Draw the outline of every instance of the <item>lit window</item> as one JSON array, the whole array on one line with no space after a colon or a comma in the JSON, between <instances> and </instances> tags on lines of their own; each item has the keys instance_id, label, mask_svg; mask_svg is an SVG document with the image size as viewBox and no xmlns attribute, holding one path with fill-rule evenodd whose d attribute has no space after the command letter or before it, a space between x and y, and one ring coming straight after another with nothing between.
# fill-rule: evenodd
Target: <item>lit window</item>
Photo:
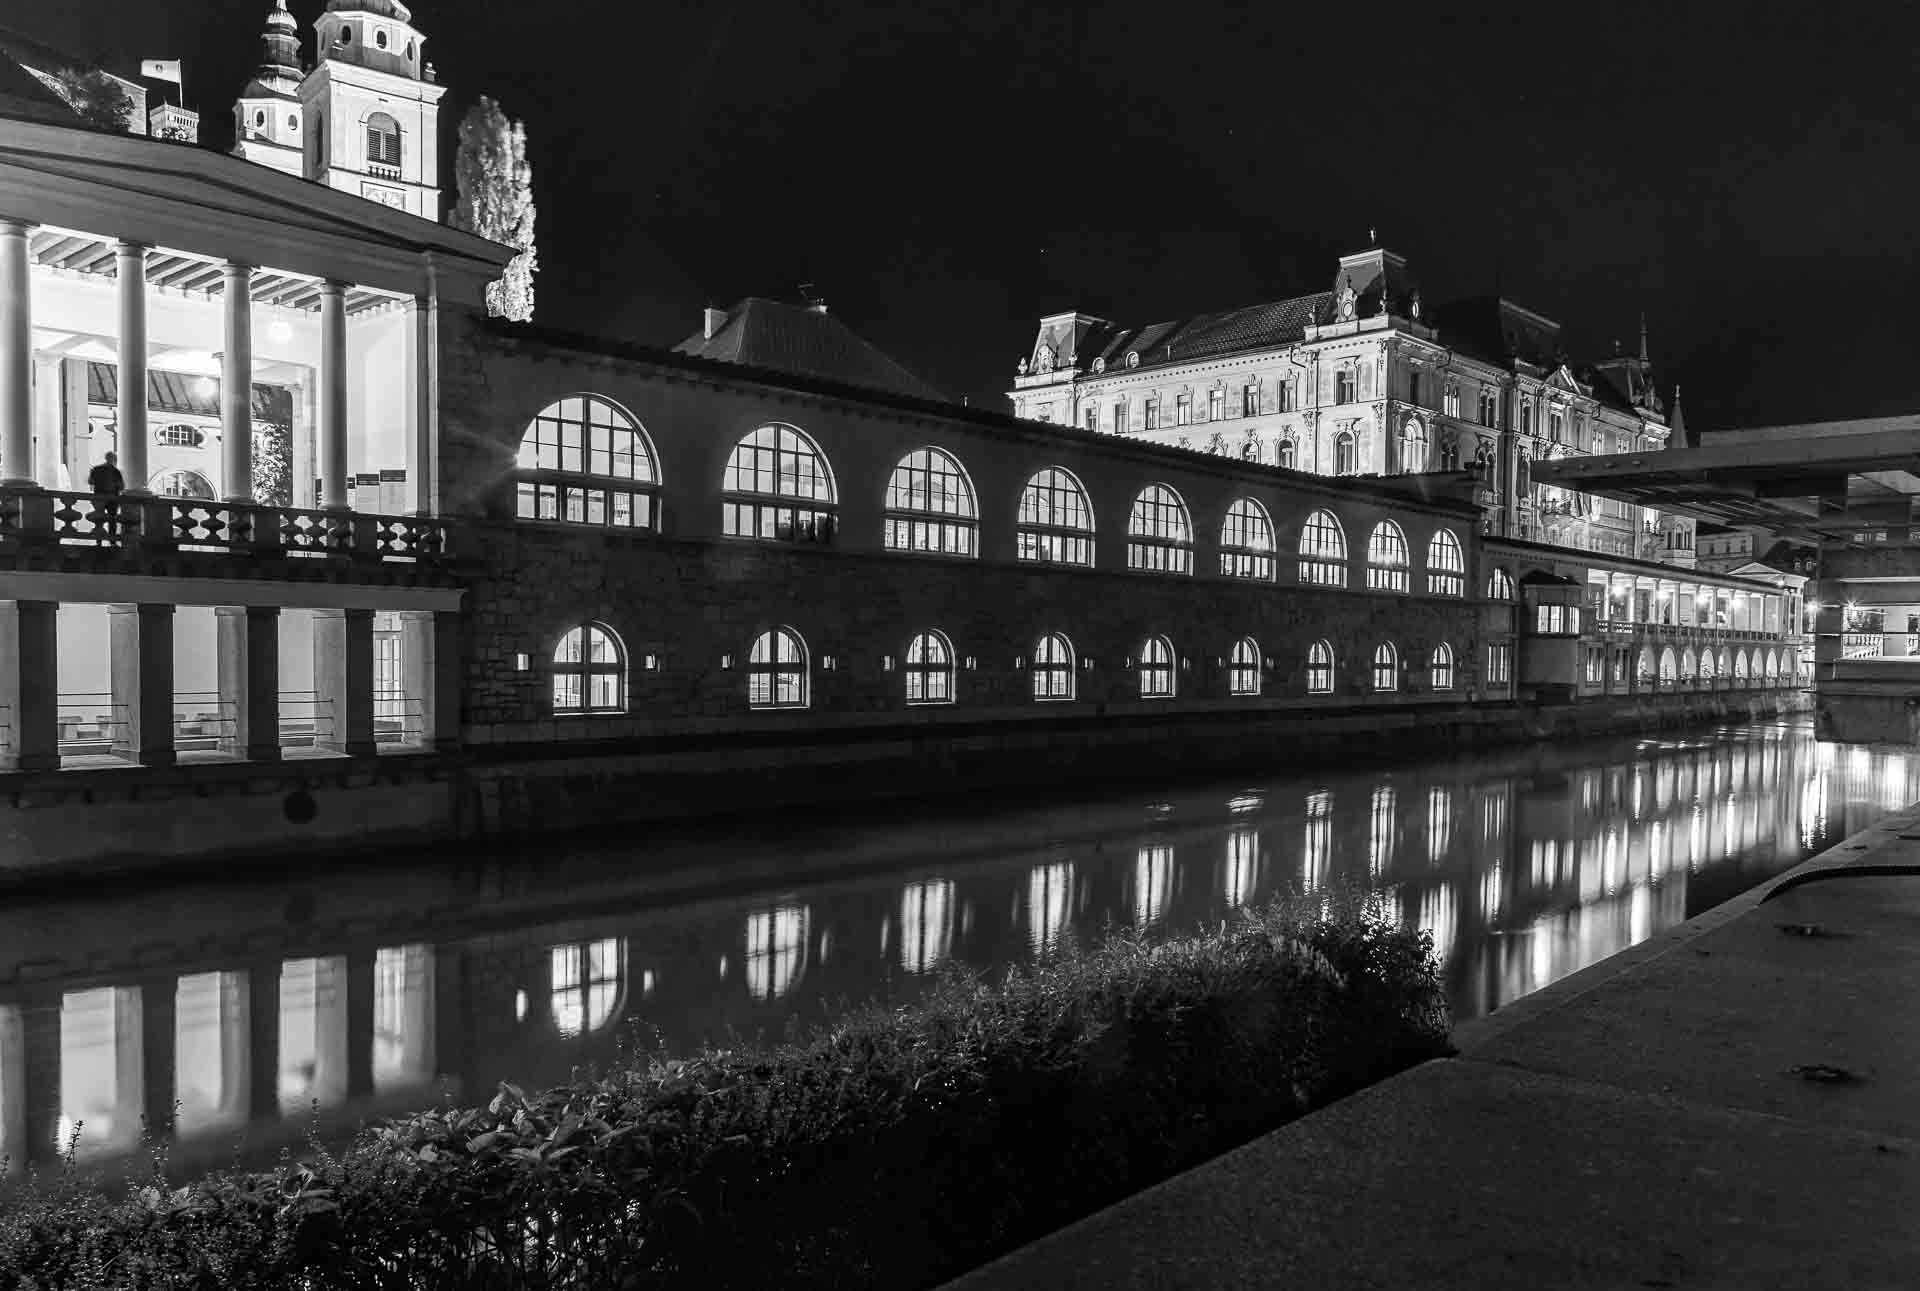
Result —
<instances>
[{"instance_id":1,"label":"lit window","mask_svg":"<svg viewBox=\"0 0 1920 1291\"><path fill-rule=\"evenodd\" d=\"M1192 396L1188 394L1181 394L1176 397L1176 426L1186 426L1192 424Z\"/></svg>"},{"instance_id":2,"label":"lit window","mask_svg":"<svg viewBox=\"0 0 1920 1291\"><path fill-rule=\"evenodd\" d=\"M799 543L827 543L833 539L835 490L828 462L812 440L793 426L770 424L759 428L735 445L723 474L722 491L730 496L723 503L723 533L730 536Z\"/></svg>"},{"instance_id":3,"label":"lit window","mask_svg":"<svg viewBox=\"0 0 1920 1291\"><path fill-rule=\"evenodd\" d=\"M1464 554L1460 542L1449 529L1437 529L1430 541L1426 558L1429 595L1463 596L1465 587Z\"/></svg>"},{"instance_id":4,"label":"lit window","mask_svg":"<svg viewBox=\"0 0 1920 1291\"><path fill-rule=\"evenodd\" d=\"M523 435L517 457L517 514L521 519L551 520L626 528L652 529L657 527L659 476L652 447L644 431L623 409L596 395L575 395L559 400L537 414Z\"/></svg>"},{"instance_id":5,"label":"lit window","mask_svg":"<svg viewBox=\"0 0 1920 1291\"><path fill-rule=\"evenodd\" d=\"M624 652L611 630L599 624L589 623L571 629L563 635L554 653L552 685L553 706L555 713L604 713L625 711L625 670Z\"/></svg>"},{"instance_id":6,"label":"lit window","mask_svg":"<svg viewBox=\"0 0 1920 1291\"><path fill-rule=\"evenodd\" d=\"M175 468L158 472L151 480L150 487L153 492L160 495L207 501L215 500L217 495L211 483L201 473L183 468Z\"/></svg>"},{"instance_id":7,"label":"lit window","mask_svg":"<svg viewBox=\"0 0 1920 1291\"><path fill-rule=\"evenodd\" d=\"M1461 405L1459 387L1451 382L1445 388L1443 396L1443 413L1450 417L1459 418Z\"/></svg>"},{"instance_id":8,"label":"lit window","mask_svg":"<svg viewBox=\"0 0 1920 1291\"><path fill-rule=\"evenodd\" d=\"M1074 654L1071 644L1063 634L1054 633L1043 636L1035 646L1032 668L1033 698L1038 701L1072 700L1075 692Z\"/></svg>"},{"instance_id":9,"label":"lit window","mask_svg":"<svg viewBox=\"0 0 1920 1291\"><path fill-rule=\"evenodd\" d=\"M602 1029L617 1016L624 992L625 942L618 938L604 938L589 943L553 947L550 951L550 1005L555 1025L563 1036L572 1037Z\"/></svg>"},{"instance_id":10,"label":"lit window","mask_svg":"<svg viewBox=\"0 0 1920 1291\"><path fill-rule=\"evenodd\" d=\"M1510 678L1510 646L1503 644L1487 646L1487 681L1491 684L1506 684Z\"/></svg>"},{"instance_id":11,"label":"lit window","mask_svg":"<svg viewBox=\"0 0 1920 1291\"><path fill-rule=\"evenodd\" d=\"M1496 428L1498 400L1496 390L1483 386L1479 392L1479 404L1478 419L1481 425L1490 428Z\"/></svg>"},{"instance_id":12,"label":"lit window","mask_svg":"<svg viewBox=\"0 0 1920 1291\"><path fill-rule=\"evenodd\" d=\"M1357 443L1355 435L1350 431L1343 431L1337 434L1335 442L1335 473L1339 475L1350 475L1358 472Z\"/></svg>"},{"instance_id":13,"label":"lit window","mask_svg":"<svg viewBox=\"0 0 1920 1291\"><path fill-rule=\"evenodd\" d=\"M1367 586L1374 590L1405 592L1409 590L1409 555L1404 535L1397 524L1389 520L1378 523L1370 535L1367 552Z\"/></svg>"},{"instance_id":14,"label":"lit window","mask_svg":"<svg viewBox=\"0 0 1920 1291\"><path fill-rule=\"evenodd\" d=\"M1382 693L1395 691L1398 687L1398 652L1392 643L1382 643L1376 649L1373 656L1372 682L1374 691Z\"/></svg>"},{"instance_id":15,"label":"lit window","mask_svg":"<svg viewBox=\"0 0 1920 1291\"><path fill-rule=\"evenodd\" d=\"M1400 465L1402 472L1422 472L1427 464L1427 441L1424 427L1418 419L1409 418L1403 427Z\"/></svg>"},{"instance_id":16,"label":"lit window","mask_svg":"<svg viewBox=\"0 0 1920 1291\"><path fill-rule=\"evenodd\" d=\"M366 124L367 140L367 155L369 163L398 168L401 164L401 137L398 123L390 116L384 113L376 112L369 117Z\"/></svg>"},{"instance_id":17,"label":"lit window","mask_svg":"<svg viewBox=\"0 0 1920 1291\"><path fill-rule=\"evenodd\" d=\"M1450 644L1441 641L1436 648L1432 656L1430 670L1432 690L1445 691L1452 689L1454 681L1454 656Z\"/></svg>"},{"instance_id":18,"label":"lit window","mask_svg":"<svg viewBox=\"0 0 1920 1291\"><path fill-rule=\"evenodd\" d=\"M803 708L809 704L809 681L806 646L797 633L783 627L761 634L754 642L749 655L747 674L749 706L753 708Z\"/></svg>"},{"instance_id":19,"label":"lit window","mask_svg":"<svg viewBox=\"0 0 1920 1291\"><path fill-rule=\"evenodd\" d=\"M1338 587L1347 586L1347 556L1344 534L1336 517L1328 511L1316 510L1308 518L1302 529L1299 545L1299 582Z\"/></svg>"},{"instance_id":20,"label":"lit window","mask_svg":"<svg viewBox=\"0 0 1920 1291\"><path fill-rule=\"evenodd\" d=\"M1019 560L1085 566L1094 565L1092 508L1083 488L1067 470L1050 466L1030 478L1022 493L1018 510L1017 555Z\"/></svg>"},{"instance_id":21,"label":"lit window","mask_svg":"<svg viewBox=\"0 0 1920 1291\"><path fill-rule=\"evenodd\" d=\"M1131 510L1128 527L1127 568L1188 575L1192 571L1192 536L1187 510L1177 494L1165 485L1155 484L1147 487L1136 497Z\"/></svg>"},{"instance_id":22,"label":"lit window","mask_svg":"<svg viewBox=\"0 0 1920 1291\"><path fill-rule=\"evenodd\" d=\"M910 704L950 704L954 697L954 673L952 648L944 635L936 631L927 631L915 636L908 647L904 672L906 680L906 702Z\"/></svg>"},{"instance_id":23,"label":"lit window","mask_svg":"<svg viewBox=\"0 0 1920 1291\"><path fill-rule=\"evenodd\" d=\"M1257 696L1261 689L1261 657L1258 645L1252 638L1242 638L1234 644L1229 661L1229 693L1236 696Z\"/></svg>"},{"instance_id":24,"label":"lit window","mask_svg":"<svg viewBox=\"0 0 1920 1291\"><path fill-rule=\"evenodd\" d=\"M973 490L958 462L940 449L924 448L909 453L893 470L885 500L884 545L889 549L966 556L977 555L977 514Z\"/></svg>"},{"instance_id":25,"label":"lit window","mask_svg":"<svg viewBox=\"0 0 1920 1291\"><path fill-rule=\"evenodd\" d=\"M1165 637L1149 637L1141 649L1138 664L1140 694L1142 698L1172 698L1175 693L1175 655L1172 647Z\"/></svg>"},{"instance_id":26,"label":"lit window","mask_svg":"<svg viewBox=\"0 0 1920 1291\"><path fill-rule=\"evenodd\" d=\"M1275 539L1272 523L1264 507L1257 501L1247 498L1238 498L1230 505L1224 518L1220 535L1220 571L1223 576L1271 582L1275 571Z\"/></svg>"},{"instance_id":27,"label":"lit window","mask_svg":"<svg viewBox=\"0 0 1920 1291\"><path fill-rule=\"evenodd\" d=\"M1334 683L1334 655L1330 644L1325 639L1314 643L1309 649L1306 676L1308 694L1332 694Z\"/></svg>"},{"instance_id":28,"label":"lit window","mask_svg":"<svg viewBox=\"0 0 1920 1291\"><path fill-rule=\"evenodd\" d=\"M1215 388L1208 393L1208 421L1213 422L1224 420L1224 390Z\"/></svg>"},{"instance_id":29,"label":"lit window","mask_svg":"<svg viewBox=\"0 0 1920 1291\"><path fill-rule=\"evenodd\" d=\"M1490 574L1487 595L1489 600L1512 600L1514 596L1514 586L1510 575L1500 568L1494 568Z\"/></svg>"},{"instance_id":30,"label":"lit window","mask_svg":"<svg viewBox=\"0 0 1920 1291\"><path fill-rule=\"evenodd\" d=\"M1285 469L1297 469L1297 451L1295 441L1291 438L1285 438L1280 441L1278 449L1278 465Z\"/></svg>"}]
</instances>

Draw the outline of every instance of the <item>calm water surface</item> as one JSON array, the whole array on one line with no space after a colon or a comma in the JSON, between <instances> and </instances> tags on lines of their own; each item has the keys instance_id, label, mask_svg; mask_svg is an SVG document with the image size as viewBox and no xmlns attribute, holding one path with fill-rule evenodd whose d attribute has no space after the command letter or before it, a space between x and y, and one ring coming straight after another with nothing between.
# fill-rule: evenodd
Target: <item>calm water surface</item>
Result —
<instances>
[{"instance_id":1,"label":"calm water surface","mask_svg":"<svg viewBox=\"0 0 1920 1291\"><path fill-rule=\"evenodd\" d=\"M627 832L616 840L428 861L399 854L353 868L262 865L222 880L103 884L61 898L17 896L0 910L0 1149L14 1165L47 1159L78 1123L81 1158L113 1164L137 1146L141 1119L178 1106L177 1165L267 1160L318 1122L323 1135L442 1096L481 1096L502 1079L538 1086L615 1057L639 1027L674 1048L819 1018L850 997L910 998L950 958L984 967L1032 960L1119 923L1162 935L1213 921L1278 892L1371 888L1398 918L1431 930L1459 1020L1484 1014L1716 904L1920 797L1920 755L1816 742L1803 722L1712 729L1684 738L1598 742L1407 768L1300 774L1105 798L984 802L825 819Z\"/></svg>"}]
</instances>

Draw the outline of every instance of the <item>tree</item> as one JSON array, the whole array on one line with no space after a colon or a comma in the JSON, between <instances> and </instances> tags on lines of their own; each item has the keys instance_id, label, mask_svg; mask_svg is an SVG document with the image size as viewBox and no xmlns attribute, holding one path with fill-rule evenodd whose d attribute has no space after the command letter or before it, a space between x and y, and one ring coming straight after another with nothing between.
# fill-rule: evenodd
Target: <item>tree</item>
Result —
<instances>
[{"instance_id":1,"label":"tree","mask_svg":"<svg viewBox=\"0 0 1920 1291\"><path fill-rule=\"evenodd\" d=\"M55 74L55 89L79 117L89 125L102 129L119 132L127 131L135 106L132 97L112 78L98 70L81 71L72 69L63 69Z\"/></svg>"},{"instance_id":2,"label":"tree","mask_svg":"<svg viewBox=\"0 0 1920 1291\"><path fill-rule=\"evenodd\" d=\"M488 314L516 321L531 320L534 307L533 278L538 266L534 240L535 215L524 123L511 121L492 99L482 96L461 121L455 169L459 196L452 222L456 227L517 249L519 253L508 265L501 280L487 287Z\"/></svg>"}]
</instances>

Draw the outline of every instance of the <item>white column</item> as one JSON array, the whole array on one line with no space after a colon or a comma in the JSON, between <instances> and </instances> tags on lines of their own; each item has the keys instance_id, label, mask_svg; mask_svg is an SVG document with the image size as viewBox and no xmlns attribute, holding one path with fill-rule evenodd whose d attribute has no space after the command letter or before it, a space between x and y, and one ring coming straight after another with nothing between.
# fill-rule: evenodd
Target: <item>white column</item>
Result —
<instances>
[{"instance_id":1,"label":"white column","mask_svg":"<svg viewBox=\"0 0 1920 1291\"><path fill-rule=\"evenodd\" d=\"M127 493L146 494L149 479L148 386L146 247L121 241L116 245L119 309L117 451ZM76 489L87 463L78 463L74 472Z\"/></svg>"},{"instance_id":2,"label":"white column","mask_svg":"<svg viewBox=\"0 0 1920 1291\"><path fill-rule=\"evenodd\" d=\"M414 316L413 366L414 410L406 467L412 514L431 516L435 511L433 483L434 449L437 438L437 303L432 296L414 297L411 308Z\"/></svg>"},{"instance_id":3,"label":"white column","mask_svg":"<svg viewBox=\"0 0 1920 1291\"><path fill-rule=\"evenodd\" d=\"M326 281L321 286L321 375L319 395L320 417L319 453L322 483L321 507L328 509L347 508L347 399L344 282Z\"/></svg>"},{"instance_id":4,"label":"white column","mask_svg":"<svg viewBox=\"0 0 1920 1291\"><path fill-rule=\"evenodd\" d=\"M31 304L29 238L32 225L0 218L0 473L0 485L33 487L32 465Z\"/></svg>"},{"instance_id":5,"label":"white column","mask_svg":"<svg viewBox=\"0 0 1920 1291\"><path fill-rule=\"evenodd\" d=\"M221 388L223 497L228 502L251 502L254 498L252 475L251 360L251 267L230 260L224 267L224 347Z\"/></svg>"},{"instance_id":6,"label":"white column","mask_svg":"<svg viewBox=\"0 0 1920 1291\"><path fill-rule=\"evenodd\" d=\"M60 440L64 428L62 360L56 355L36 354L33 361L34 384L34 478L44 488L56 490L59 486Z\"/></svg>"}]
</instances>

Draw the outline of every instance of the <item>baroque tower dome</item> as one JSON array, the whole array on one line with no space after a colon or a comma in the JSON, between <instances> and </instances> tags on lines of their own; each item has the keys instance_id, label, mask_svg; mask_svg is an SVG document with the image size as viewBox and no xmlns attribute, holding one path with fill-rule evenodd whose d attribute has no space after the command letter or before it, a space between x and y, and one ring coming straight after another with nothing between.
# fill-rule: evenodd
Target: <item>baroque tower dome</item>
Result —
<instances>
[{"instance_id":1,"label":"baroque tower dome","mask_svg":"<svg viewBox=\"0 0 1920 1291\"><path fill-rule=\"evenodd\" d=\"M327 0L325 12L356 12L391 18L404 23L411 23L411 15L408 7L397 0Z\"/></svg>"},{"instance_id":2,"label":"baroque tower dome","mask_svg":"<svg viewBox=\"0 0 1920 1291\"><path fill-rule=\"evenodd\" d=\"M301 59L301 42L296 21L287 9L285 0L275 0L274 8L268 15L262 38L262 58L254 79L256 84L273 91L291 94L295 89L302 74Z\"/></svg>"}]
</instances>

